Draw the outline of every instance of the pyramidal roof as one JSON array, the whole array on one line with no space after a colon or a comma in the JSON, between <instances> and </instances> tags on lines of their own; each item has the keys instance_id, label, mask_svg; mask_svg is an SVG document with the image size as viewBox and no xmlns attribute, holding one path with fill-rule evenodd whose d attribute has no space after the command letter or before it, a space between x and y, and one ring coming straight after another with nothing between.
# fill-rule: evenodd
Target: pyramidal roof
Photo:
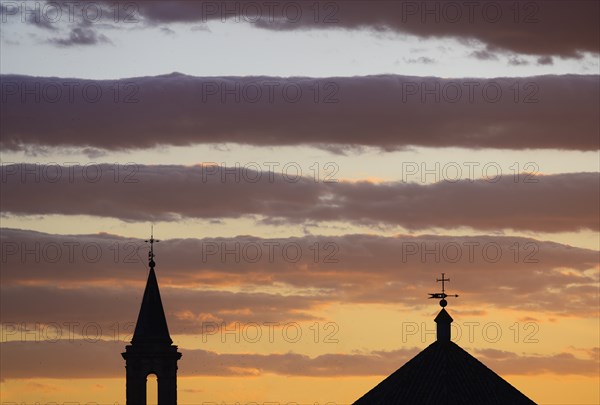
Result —
<instances>
[{"instance_id":1,"label":"pyramidal roof","mask_svg":"<svg viewBox=\"0 0 600 405\"><path fill-rule=\"evenodd\" d=\"M154 260L150 261L150 270L141 306L132 340L132 344L156 343L170 345L172 344L161 299L157 280L154 269Z\"/></svg>"},{"instance_id":2,"label":"pyramidal roof","mask_svg":"<svg viewBox=\"0 0 600 405\"><path fill-rule=\"evenodd\" d=\"M499 404L530 405L535 403L482 363L453 342L436 341L392 374L354 403L354 405L436 404L452 405L457 404Z\"/></svg>"},{"instance_id":3,"label":"pyramidal roof","mask_svg":"<svg viewBox=\"0 0 600 405\"><path fill-rule=\"evenodd\" d=\"M450 335L452 318L444 308L447 304L446 297L453 297L445 293L443 282L448 281L442 272L442 293L430 294L432 298L441 298L440 305L443 307L435 319L437 326L437 340L355 402L355 405L436 404L453 405L457 404L498 405L510 404L515 405L525 404L530 405L535 403L482 363L453 342Z\"/></svg>"}]
</instances>

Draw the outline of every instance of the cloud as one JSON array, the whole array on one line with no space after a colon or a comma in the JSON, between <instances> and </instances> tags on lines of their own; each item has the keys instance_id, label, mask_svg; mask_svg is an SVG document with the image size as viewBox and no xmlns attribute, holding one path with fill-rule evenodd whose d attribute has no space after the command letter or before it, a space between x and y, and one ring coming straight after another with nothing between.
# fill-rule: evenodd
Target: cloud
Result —
<instances>
[{"instance_id":1,"label":"cloud","mask_svg":"<svg viewBox=\"0 0 600 405\"><path fill-rule=\"evenodd\" d=\"M26 386L28 390L35 391L33 392L50 393L62 391L60 387L48 384L44 384L33 382L28 382Z\"/></svg>"},{"instance_id":2,"label":"cloud","mask_svg":"<svg viewBox=\"0 0 600 405\"><path fill-rule=\"evenodd\" d=\"M487 50L483 49L484 50L478 50L471 52L470 56L480 60L498 60L498 56L495 54Z\"/></svg>"},{"instance_id":3,"label":"cloud","mask_svg":"<svg viewBox=\"0 0 600 405\"><path fill-rule=\"evenodd\" d=\"M0 6L0 17L2 17L2 23L4 24L10 21L11 18L17 19L21 22L27 23L42 29L53 30L58 29L52 24L51 20L56 18L56 15L50 15L50 13L41 14L41 6L35 5L30 9L27 8L23 9L24 5L23 3L20 9L18 4L14 2L3 2ZM39 7L40 12L35 13L35 10ZM28 9L29 13L22 11Z\"/></svg>"},{"instance_id":4,"label":"cloud","mask_svg":"<svg viewBox=\"0 0 600 405\"><path fill-rule=\"evenodd\" d=\"M180 377L209 376L256 376L269 373L286 376L332 377L388 375L416 355L421 349L414 347L387 351L378 351L348 354L324 354L314 357L296 353L274 354L243 354L221 353L198 349L180 349L184 354L178 364ZM43 378L115 378L123 375L123 361L118 354L124 349L116 342L101 341L91 344L81 339L70 342L49 343L45 342L31 343L9 342L0 344L3 354L2 363L3 379ZM556 375L579 375L591 377L597 374L597 364L594 358L577 358L569 353L530 356L502 351L503 358L496 357L496 350L475 350L479 360L502 375L535 375L549 372Z\"/></svg>"},{"instance_id":5,"label":"cloud","mask_svg":"<svg viewBox=\"0 0 600 405\"><path fill-rule=\"evenodd\" d=\"M405 61L410 64L431 64L436 63L436 60L428 57L421 57L417 58L413 58L407 59L405 57Z\"/></svg>"},{"instance_id":6,"label":"cloud","mask_svg":"<svg viewBox=\"0 0 600 405\"><path fill-rule=\"evenodd\" d=\"M161 27L161 32L162 32L167 35L175 35L176 33L176 32L168 27Z\"/></svg>"},{"instance_id":7,"label":"cloud","mask_svg":"<svg viewBox=\"0 0 600 405\"><path fill-rule=\"evenodd\" d=\"M537 64L540 65L553 65L553 58L550 56L542 56L537 59Z\"/></svg>"},{"instance_id":8,"label":"cloud","mask_svg":"<svg viewBox=\"0 0 600 405\"><path fill-rule=\"evenodd\" d=\"M525 148L583 150L598 150L599 77L575 75L485 79L445 79L390 75L325 79L254 77L202 78L175 74L109 81L46 78L12 75L2 75L1 129L3 134L0 145L8 150L19 150L27 145L89 147L114 151L150 148L160 145L184 145L226 143L261 145L294 145L333 146L341 149L356 146L372 146L387 150L398 150L409 146L520 149Z\"/></svg>"},{"instance_id":9,"label":"cloud","mask_svg":"<svg viewBox=\"0 0 600 405\"><path fill-rule=\"evenodd\" d=\"M109 339L115 336L115 325L119 325L121 342L130 341L139 309L144 285L140 283L129 288L106 287L96 286L92 292L83 288L58 288L50 286L18 286L2 288L2 303L5 307L1 311L6 336L35 336L36 333L21 332L22 323L29 330L36 330L32 325L39 325L38 339L70 339L82 337L96 340L100 338ZM218 330L225 325L229 328L237 324L256 323L263 326L270 323L280 328L287 324L300 322L322 320L319 316L313 315L321 305L325 305L325 298L262 293L218 291L170 288L161 284L161 294L171 334L198 335ZM138 294L131 294L132 288L138 289ZM74 325L70 330L65 324ZM139 281L146 277L143 273ZM57 324L60 331L56 332Z\"/></svg>"},{"instance_id":10,"label":"cloud","mask_svg":"<svg viewBox=\"0 0 600 405\"><path fill-rule=\"evenodd\" d=\"M529 62L526 60L525 59L514 56L511 56L508 61L508 65L517 66L524 66L529 65Z\"/></svg>"},{"instance_id":11,"label":"cloud","mask_svg":"<svg viewBox=\"0 0 600 405\"><path fill-rule=\"evenodd\" d=\"M547 356L539 355L520 355L516 353L494 349L475 349L475 354L478 358L495 371L500 374L511 375L532 375L548 373L563 375L581 375L592 376L597 375L598 369L597 356L590 355L588 358L577 358L571 353L565 352Z\"/></svg>"},{"instance_id":12,"label":"cloud","mask_svg":"<svg viewBox=\"0 0 600 405\"><path fill-rule=\"evenodd\" d=\"M589 1L558 1L519 3L516 7L510 2L479 3L456 2L396 2L377 0L366 2L334 2L319 4L317 11L312 3L285 1L270 4L256 3L249 5L233 1L205 2L171 1L169 9L157 2L141 2L137 11L142 20L151 25L175 22L194 23L212 21L251 23L265 29L278 30L331 29L368 29L380 32L385 30L427 38L454 38L460 40L479 41L492 51L538 55L554 55L566 57L577 57L583 52L598 53L600 48L599 31L596 17L599 13L598 3Z\"/></svg>"},{"instance_id":13,"label":"cloud","mask_svg":"<svg viewBox=\"0 0 600 405\"><path fill-rule=\"evenodd\" d=\"M597 277L589 272L598 268L596 251L532 239L503 236L397 236L346 235L335 237L329 236L269 239L247 236L228 238L180 239L162 240L157 260L158 275L169 322L173 333L201 333L203 321L226 322L302 321L312 319L316 310L334 304L393 304L413 309L426 306L425 292L429 291L432 271L452 274L457 294L468 296L469 305L463 311L493 307L514 309L529 317L533 313L568 314L572 316L593 316L597 298ZM139 308L139 296L130 294L132 290L142 291L146 276L146 245L141 241L110 235L57 235L3 228L1 244L2 282L0 313L4 322L40 322L93 321L107 325L134 320ZM498 288L506 293L497 295Z\"/></svg>"},{"instance_id":14,"label":"cloud","mask_svg":"<svg viewBox=\"0 0 600 405\"><path fill-rule=\"evenodd\" d=\"M369 30L378 34L385 32L413 35L425 39L451 38L462 42L480 43L491 52L497 53L580 58L584 52L598 53L600 49L599 30L596 17L600 12L598 2L582 0L569 1L565 0L517 3L505 2L432 2L372 0L368 2L348 2L340 1L315 4L288 0L276 2L243 2L228 0L213 2L169 1L169 8L156 1L143 2L83 0L74 4L71 11L65 6L57 6L57 2L40 3L40 19L28 18L28 22L48 28L52 25L67 25L67 15L72 12L77 23L96 22L100 19L112 29L134 24L159 28L172 23L184 23L193 26L209 23L234 23L251 24L263 29L282 31L317 29L328 30ZM3 6L0 11L8 21L20 20L23 13L17 3ZM91 2L93 11L101 12L101 18L88 11L83 12ZM62 19L55 16L62 11ZM63 40L70 44L69 38Z\"/></svg>"},{"instance_id":15,"label":"cloud","mask_svg":"<svg viewBox=\"0 0 600 405\"><path fill-rule=\"evenodd\" d=\"M192 32L200 32L198 31L205 32L211 32L211 31L207 25L203 24L201 25L195 25L190 28Z\"/></svg>"},{"instance_id":16,"label":"cloud","mask_svg":"<svg viewBox=\"0 0 600 405\"><path fill-rule=\"evenodd\" d=\"M96 45L100 43L112 43L105 35L101 34L97 34L93 29L81 27L71 29L69 36L66 38L56 38L48 40L48 42L64 47L84 45Z\"/></svg>"},{"instance_id":17,"label":"cloud","mask_svg":"<svg viewBox=\"0 0 600 405\"><path fill-rule=\"evenodd\" d=\"M600 229L598 173L579 173L539 176L522 174L517 182L512 174L501 176L492 169L486 179L450 181L443 180L433 184L421 184L413 182L315 182L314 178L298 176L293 169L288 173L277 167L266 170L245 167L229 168L208 165L198 166L158 166L132 165L124 168L111 165L73 166L22 164L5 163L0 169L3 190L2 211L8 215L87 215L117 218L126 221L176 221L188 218L220 219L253 216L258 220L274 224L309 224L316 221L341 221L372 226L401 226L411 230L438 228L452 229L464 227L487 231L505 229L557 232Z\"/></svg>"},{"instance_id":18,"label":"cloud","mask_svg":"<svg viewBox=\"0 0 600 405\"><path fill-rule=\"evenodd\" d=\"M408 311L405 320L420 316L429 303L424 297L431 287L432 268L452 274L451 293L459 293L464 302L456 314L482 316L481 309L508 309L542 318L544 313L594 319L597 300L597 270L597 251L523 238L484 236L458 237L425 235L388 237L368 235L347 235L336 237L314 237L267 239L245 236L230 238L182 239L163 240L157 247L157 272L161 285L161 294L172 335L198 335L215 332L225 323L230 331L237 322L242 325L276 323L276 329L293 322L303 325L326 321L317 315L333 304L393 304ZM108 234L86 235L54 235L31 231L2 228L1 234L2 281L0 313L4 338L26 341L1 343L2 379L37 378L105 378L118 376L123 361L118 355L131 337L147 270L142 264L147 247L140 241ZM315 357L292 353L263 355L218 353L202 350L183 349L185 359L180 364L181 376L220 375L225 377L269 374L328 377L359 375L388 375L421 349L407 348L385 352L326 354ZM567 352L550 355L522 355L490 349L473 353L483 362L501 374L556 374L593 375L595 359L577 358ZM299 261L283 255L281 246L294 244L304 253ZM323 261L325 243L336 245L335 261ZM258 261L247 246L262 246L263 255ZM581 355L594 357L598 350L578 350ZM323 255L315 260L315 244ZM215 252L208 254L207 248L221 246ZM266 246L274 246L272 259ZM494 246L487 254L481 247ZM457 245L463 254L457 260ZM496 248L503 253L497 261ZM62 253L57 260L56 248Z\"/></svg>"}]
</instances>

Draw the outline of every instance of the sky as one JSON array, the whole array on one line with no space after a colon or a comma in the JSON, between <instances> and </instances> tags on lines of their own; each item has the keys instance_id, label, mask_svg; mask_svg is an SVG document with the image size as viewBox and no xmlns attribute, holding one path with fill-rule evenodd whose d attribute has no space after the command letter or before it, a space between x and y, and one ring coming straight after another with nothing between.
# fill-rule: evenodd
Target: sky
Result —
<instances>
[{"instance_id":1,"label":"sky","mask_svg":"<svg viewBox=\"0 0 600 405\"><path fill-rule=\"evenodd\" d=\"M130 341L148 273L146 242L154 226L157 277L171 336L182 355L178 371L179 404L245 403L350 404L434 341L437 303L426 298L441 287L436 281L444 273L450 280L447 291L460 297L449 299L453 340L537 403L546 404L600 404L599 238L600 31L596 1L466 2L416 1L4 1L0 1L0 71L1 75L0 200L0 382L2 403L125 403L125 364L120 354ZM156 398L156 381L149 377L149 399Z\"/></svg>"}]
</instances>

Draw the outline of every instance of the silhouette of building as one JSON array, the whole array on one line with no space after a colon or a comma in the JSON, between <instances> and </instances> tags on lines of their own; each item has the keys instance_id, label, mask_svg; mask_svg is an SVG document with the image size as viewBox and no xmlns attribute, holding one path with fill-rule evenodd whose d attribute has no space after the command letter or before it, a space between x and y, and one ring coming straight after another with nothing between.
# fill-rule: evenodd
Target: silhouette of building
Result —
<instances>
[{"instance_id":1,"label":"silhouette of building","mask_svg":"<svg viewBox=\"0 0 600 405\"><path fill-rule=\"evenodd\" d=\"M151 237L150 241L149 264L150 268L140 310L131 344L126 346L126 350L122 355L126 362L126 405L143 405L147 404L146 393L147 375L156 374L158 387L158 405L177 405L177 362L183 355L177 351L177 346L172 344L160 295L158 283L154 269L155 265L153 250L153 243L158 241Z\"/></svg>"},{"instance_id":2,"label":"silhouette of building","mask_svg":"<svg viewBox=\"0 0 600 405\"><path fill-rule=\"evenodd\" d=\"M447 295L442 287L442 293L430 294L432 298L441 298L440 305L443 307L435 319L437 326L437 340L377 385L354 403L355 405L437 404L452 405L464 404L489 405L530 405L535 403L482 363L451 341L451 324L453 320L445 309ZM442 272L442 285L447 280Z\"/></svg>"}]
</instances>

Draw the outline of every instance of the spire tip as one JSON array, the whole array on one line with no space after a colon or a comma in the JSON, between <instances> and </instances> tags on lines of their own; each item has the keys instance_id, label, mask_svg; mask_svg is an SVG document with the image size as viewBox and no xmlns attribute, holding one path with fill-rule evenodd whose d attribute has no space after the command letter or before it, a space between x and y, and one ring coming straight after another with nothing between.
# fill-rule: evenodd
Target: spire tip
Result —
<instances>
[{"instance_id":1,"label":"spire tip","mask_svg":"<svg viewBox=\"0 0 600 405\"><path fill-rule=\"evenodd\" d=\"M150 250L148 254L149 264L149 266L152 270L155 266L154 256L155 257L153 250L153 246L155 242L157 243L161 241L153 238L153 225L151 225L151 237L149 240L145 240L146 243L150 243Z\"/></svg>"}]
</instances>

